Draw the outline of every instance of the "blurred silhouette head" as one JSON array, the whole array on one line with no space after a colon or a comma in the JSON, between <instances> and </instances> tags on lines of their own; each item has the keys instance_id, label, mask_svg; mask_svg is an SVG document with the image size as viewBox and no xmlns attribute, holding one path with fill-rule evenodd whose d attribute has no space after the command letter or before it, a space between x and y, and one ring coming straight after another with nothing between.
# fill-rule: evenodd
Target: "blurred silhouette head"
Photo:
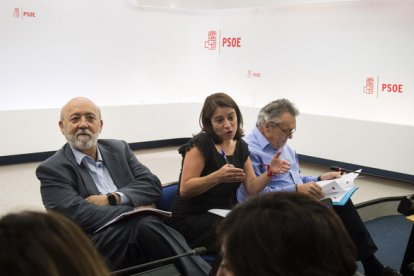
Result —
<instances>
[{"instance_id":1,"label":"blurred silhouette head","mask_svg":"<svg viewBox=\"0 0 414 276\"><path fill-rule=\"evenodd\" d=\"M0 219L0 275L27 276L31 275L54 276L72 276L79 275L88 276L109 275L108 270L102 259L89 240L79 227L73 222L62 215L52 212L47 213L30 211L19 212L6 215Z\"/></svg>"}]
</instances>

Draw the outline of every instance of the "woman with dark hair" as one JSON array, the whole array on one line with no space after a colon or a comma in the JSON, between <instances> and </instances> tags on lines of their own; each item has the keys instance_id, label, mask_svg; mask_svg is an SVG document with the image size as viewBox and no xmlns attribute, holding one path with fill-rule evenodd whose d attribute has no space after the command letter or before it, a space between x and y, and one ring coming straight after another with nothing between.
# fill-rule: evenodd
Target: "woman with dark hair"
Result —
<instances>
[{"instance_id":1,"label":"woman with dark hair","mask_svg":"<svg viewBox=\"0 0 414 276\"><path fill-rule=\"evenodd\" d=\"M352 241L339 218L331 209L309 197L298 193L278 192L280 193L270 193L253 197L231 211L223 221L218 230L218 234L222 242L221 248L222 256L222 262L216 276L249 276L254 275L291 276L353 276L356 270L356 251Z\"/></svg>"},{"instance_id":2,"label":"woman with dark hair","mask_svg":"<svg viewBox=\"0 0 414 276\"><path fill-rule=\"evenodd\" d=\"M109 276L109 272L103 260L84 233L76 224L64 216L53 212L46 213L30 211L25 211L20 213L15 213L6 215L0 219L0 275L27 276L37 275L48 276Z\"/></svg>"},{"instance_id":3,"label":"woman with dark hair","mask_svg":"<svg viewBox=\"0 0 414 276\"><path fill-rule=\"evenodd\" d=\"M243 122L242 116L239 108L233 99L225 93L216 93L206 97L200 116L201 132L193 137L189 142L178 149L183 158L179 184L179 192L174 200L172 210L174 215L166 222L174 228L181 232L191 247L205 246L210 253L218 253L218 248L215 226L222 218L208 212L209 208L230 209L236 204L236 190L242 183L248 193L255 194L262 190L270 180L272 175L285 172L289 169L289 163L278 158L280 153L276 154L269 164L266 164L268 170L263 175L256 177L251 164L247 145L241 138L243 134L242 126Z\"/></svg>"}]
</instances>

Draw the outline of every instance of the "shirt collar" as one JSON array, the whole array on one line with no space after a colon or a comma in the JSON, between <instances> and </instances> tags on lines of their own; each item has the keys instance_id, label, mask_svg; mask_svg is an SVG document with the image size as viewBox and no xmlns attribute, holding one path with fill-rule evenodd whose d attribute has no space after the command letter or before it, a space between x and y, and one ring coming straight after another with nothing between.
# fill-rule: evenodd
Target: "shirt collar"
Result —
<instances>
[{"instance_id":1,"label":"shirt collar","mask_svg":"<svg viewBox=\"0 0 414 276\"><path fill-rule=\"evenodd\" d=\"M70 147L75 157L76 161L79 164L77 165L81 165L82 161L85 157L88 158L92 159L91 157L81 152L74 148L70 145ZM103 159L99 149L99 146L97 146L97 161L99 161L103 162Z\"/></svg>"},{"instance_id":2,"label":"shirt collar","mask_svg":"<svg viewBox=\"0 0 414 276\"><path fill-rule=\"evenodd\" d=\"M261 149L264 150L269 147L273 149L275 149L274 148L267 139L266 139L257 126L253 129L253 134L256 138Z\"/></svg>"}]
</instances>

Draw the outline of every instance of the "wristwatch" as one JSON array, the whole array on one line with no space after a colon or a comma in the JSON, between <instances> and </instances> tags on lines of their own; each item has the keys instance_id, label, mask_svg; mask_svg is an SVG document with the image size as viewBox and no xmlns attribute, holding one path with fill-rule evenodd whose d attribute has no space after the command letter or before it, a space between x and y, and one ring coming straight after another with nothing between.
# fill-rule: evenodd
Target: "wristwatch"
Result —
<instances>
[{"instance_id":1,"label":"wristwatch","mask_svg":"<svg viewBox=\"0 0 414 276\"><path fill-rule=\"evenodd\" d=\"M109 205L117 205L117 200L115 195L111 193L107 194L107 197Z\"/></svg>"}]
</instances>

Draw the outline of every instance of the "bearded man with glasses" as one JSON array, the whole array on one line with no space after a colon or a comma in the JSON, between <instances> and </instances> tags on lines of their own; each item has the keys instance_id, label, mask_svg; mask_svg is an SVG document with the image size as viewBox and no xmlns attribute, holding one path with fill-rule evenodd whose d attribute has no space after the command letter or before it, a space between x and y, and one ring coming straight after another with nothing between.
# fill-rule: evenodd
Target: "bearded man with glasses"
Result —
<instances>
[{"instance_id":1,"label":"bearded man with glasses","mask_svg":"<svg viewBox=\"0 0 414 276\"><path fill-rule=\"evenodd\" d=\"M256 174L259 175L266 171L268 165L273 156L278 152L281 152L281 159L289 161L291 165L289 171L286 173L275 175L260 193L277 192L298 192L319 200L323 197L321 188L316 182L322 180L328 180L341 177L341 172L329 172L325 173L320 176L302 176L300 173L300 168L296 152L287 144L288 139L293 139L293 134L296 130L296 118L299 114L298 110L288 99L279 99L268 104L259 111L256 126L244 139L247 143L249 148L251 161ZM355 207L350 199L344 206L333 206L334 211L339 215L352 239L357 248L358 258L363 264L366 276L397 275L402 275L388 266L384 266L374 255L377 249L375 244L355 208ZM246 200L247 194L242 185L237 192L237 198L240 203Z\"/></svg>"}]
</instances>

